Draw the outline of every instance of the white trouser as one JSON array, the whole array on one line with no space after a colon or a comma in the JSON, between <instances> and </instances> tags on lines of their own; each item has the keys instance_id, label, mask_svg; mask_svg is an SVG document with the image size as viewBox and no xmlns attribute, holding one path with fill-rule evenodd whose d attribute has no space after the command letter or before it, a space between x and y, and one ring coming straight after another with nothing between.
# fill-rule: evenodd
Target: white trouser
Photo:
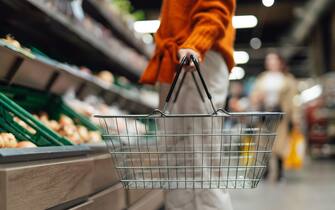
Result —
<instances>
[{"instance_id":1,"label":"white trouser","mask_svg":"<svg viewBox=\"0 0 335 210\"><path fill-rule=\"evenodd\" d=\"M167 191L165 197L165 208L168 210L233 210L229 194L224 190L212 189L214 190L175 190ZM223 108L228 93L229 77L228 71L226 63L220 54L214 51L209 51L205 56L204 61L200 64L201 71L209 90L212 95L214 106L217 108ZM193 114L198 113L212 113L213 111L204 92L203 93L207 104L203 104L190 73L185 79L177 101L172 107L171 112L174 113L184 113L182 114L191 113ZM160 89L160 107L162 108L168 91L170 86L166 84L161 84ZM199 86L203 90L201 83L198 81Z\"/></svg>"}]
</instances>

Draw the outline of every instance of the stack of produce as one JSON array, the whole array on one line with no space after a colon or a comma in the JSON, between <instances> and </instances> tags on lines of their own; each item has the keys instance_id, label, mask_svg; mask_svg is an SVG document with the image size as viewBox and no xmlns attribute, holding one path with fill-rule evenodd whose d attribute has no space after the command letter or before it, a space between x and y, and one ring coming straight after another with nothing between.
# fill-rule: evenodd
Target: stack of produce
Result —
<instances>
[{"instance_id":1,"label":"stack of produce","mask_svg":"<svg viewBox=\"0 0 335 210\"><path fill-rule=\"evenodd\" d=\"M32 54L30 49L23 47L22 46L19 42L20 41L15 40L12 36L8 34L5 38L0 39L3 42L10 46L15 48L18 51L26 55L27 56L34 58L34 55Z\"/></svg>"},{"instance_id":2,"label":"stack of produce","mask_svg":"<svg viewBox=\"0 0 335 210\"><path fill-rule=\"evenodd\" d=\"M116 106L109 106L101 100L95 96L91 96L87 97L85 101L82 101L76 98L75 98L73 94L69 92L64 98L66 104L76 111L76 112L88 117L90 117L92 122L100 126L101 121L99 122L99 118L91 117L95 114L100 115L108 115L112 116L123 115L129 114L128 113L120 109ZM119 134L143 134L147 133L149 128L146 128L144 124L140 121L136 121L136 123L134 119L126 119L128 120L121 119L115 120L115 117L114 120L111 119L107 121L108 130L111 132L117 132L117 130ZM120 138L125 140L128 142L129 138ZM136 138L131 138L130 141L137 140ZM105 127L106 124L102 123L101 126Z\"/></svg>"},{"instance_id":3,"label":"stack of produce","mask_svg":"<svg viewBox=\"0 0 335 210\"><path fill-rule=\"evenodd\" d=\"M10 35L8 35L10 34L6 35L6 37L1 39L2 41L17 48L21 48L21 44Z\"/></svg>"},{"instance_id":4,"label":"stack of produce","mask_svg":"<svg viewBox=\"0 0 335 210\"><path fill-rule=\"evenodd\" d=\"M18 142L14 135L11 133L2 132L1 134L0 132L0 149L3 148L32 148L37 146L29 141L20 141Z\"/></svg>"},{"instance_id":5,"label":"stack of produce","mask_svg":"<svg viewBox=\"0 0 335 210\"><path fill-rule=\"evenodd\" d=\"M112 73L109 71L106 70L99 72L97 76L100 79L109 85L113 85L114 81L114 77Z\"/></svg>"},{"instance_id":6,"label":"stack of produce","mask_svg":"<svg viewBox=\"0 0 335 210\"><path fill-rule=\"evenodd\" d=\"M96 143L101 142L101 135L99 131L90 131L85 127L81 125L76 125L73 121L72 119L65 115L61 115L60 119L58 121L52 120L49 117L46 113L43 113L38 116L39 115L33 115L48 127L62 136L66 138L75 144L92 143Z\"/></svg>"}]
</instances>

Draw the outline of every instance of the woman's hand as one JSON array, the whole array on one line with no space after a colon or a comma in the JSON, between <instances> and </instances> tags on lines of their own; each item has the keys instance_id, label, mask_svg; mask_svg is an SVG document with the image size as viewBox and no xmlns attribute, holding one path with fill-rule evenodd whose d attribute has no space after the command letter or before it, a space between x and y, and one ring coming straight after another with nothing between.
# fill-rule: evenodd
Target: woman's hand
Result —
<instances>
[{"instance_id":1,"label":"woman's hand","mask_svg":"<svg viewBox=\"0 0 335 210\"><path fill-rule=\"evenodd\" d=\"M188 49L184 48L186 49L179 49L178 54L180 63L182 59L182 58L186 56L188 57L186 58L188 58L190 62L186 63L184 67L186 72L187 71L190 72L195 71L195 67L194 63L190 60L190 55L192 55L194 56L196 60L200 62L200 58L199 53L192 49L186 48Z\"/></svg>"}]
</instances>

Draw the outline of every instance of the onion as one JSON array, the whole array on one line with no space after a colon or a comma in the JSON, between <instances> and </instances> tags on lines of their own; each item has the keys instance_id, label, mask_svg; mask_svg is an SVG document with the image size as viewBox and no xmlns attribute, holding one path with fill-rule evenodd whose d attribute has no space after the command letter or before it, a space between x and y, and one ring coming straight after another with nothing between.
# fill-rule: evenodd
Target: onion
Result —
<instances>
[{"instance_id":1,"label":"onion","mask_svg":"<svg viewBox=\"0 0 335 210\"><path fill-rule=\"evenodd\" d=\"M0 135L0 148L4 148L5 147L5 143L3 138L1 134Z\"/></svg>"},{"instance_id":2,"label":"onion","mask_svg":"<svg viewBox=\"0 0 335 210\"><path fill-rule=\"evenodd\" d=\"M35 144L29 141L21 141L18 143L17 144L16 148L33 148L37 147Z\"/></svg>"},{"instance_id":3,"label":"onion","mask_svg":"<svg viewBox=\"0 0 335 210\"><path fill-rule=\"evenodd\" d=\"M104 81L111 85L113 84L114 78L111 72L110 72L106 70L104 71L99 72L98 77L99 78Z\"/></svg>"},{"instance_id":4,"label":"onion","mask_svg":"<svg viewBox=\"0 0 335 210\"><path fill-rule=\"evenodd\" d=\"M90 139L89 142L92 143L97 143L102 141L101 134L99 132L95 131L89 131L89 135Z\"/></svg>"},{"instance_id":5,"label":"onion","mask_svg":"<svg viewBox=\"0 0 335 210\"><path fill-rule=\"evenodd\" d=\"M10 148L15 148L17 144L17 143L16 139L14 135L10 133L3 133L1 134L2 136L3 141L4 139L5 147Z\"/></svg>"},{"instance_id":6,"label":"onion","mask_svg":"<svg viewBox=\"0 0 335 210\"><path fill-rule=\"evenodd\" d=\"M63 126L70 125L74 125L74 124L73 120L69 117L65 115L61 115L60 119L59 120L60 125Z\"/></svg>"}]
</instances>

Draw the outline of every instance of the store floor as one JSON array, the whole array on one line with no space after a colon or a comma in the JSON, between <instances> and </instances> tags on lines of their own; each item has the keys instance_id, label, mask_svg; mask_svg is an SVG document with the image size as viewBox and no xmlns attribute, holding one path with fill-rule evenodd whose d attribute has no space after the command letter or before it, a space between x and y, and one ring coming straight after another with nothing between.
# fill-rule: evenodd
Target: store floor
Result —
<instances>
[{"instance_id":1,"label":"store floor","mask_svg":"<svg viewBox=\"0 0 335 210\"><path fill-rule=\"evenodd\" d=\"M335 160L318 160L316 161L310 161L304 169L304 170L298 173L294 173L290 172L286 174L285 180L278 184L262 182L257 189L244 191L231 191L231 195L234 207L234 210L335 210Z\"/></svg>"}]
</instances>

